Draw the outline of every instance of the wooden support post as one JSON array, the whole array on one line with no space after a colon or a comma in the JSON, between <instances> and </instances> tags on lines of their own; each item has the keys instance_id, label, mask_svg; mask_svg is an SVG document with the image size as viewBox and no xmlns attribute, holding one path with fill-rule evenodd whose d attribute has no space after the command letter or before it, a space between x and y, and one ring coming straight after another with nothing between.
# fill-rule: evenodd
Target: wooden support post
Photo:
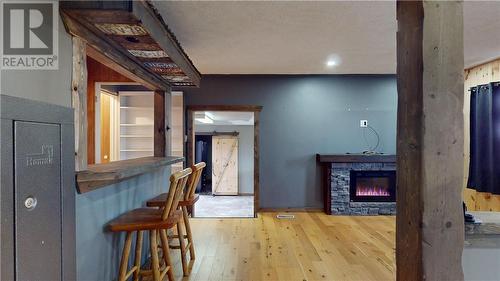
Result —
<instances>
[{"instance_id":1,"label":"wooden support post","mask_svg":"<svg viewBox=\"0 0 500 281\"><path fill-rule=\"evenodd\" d=\"M188 167L195 164L195 140L194 119L194 113L195 111L188 108L187 111L187 165Z\"/></svg>"},{"instance_id":2,"label":"wooden support post","mask_svg":"<svg viewBox=\"0 0 500 281\"><path fill-rule=\"evenodd\" d=\"M260 147L260 111L254 111L254 216L256 217L259 210L260 190Z\"/></svg>"},{"instance_id":3,"label":"wooden support post","mask_svg":"<svg viewBox=\"0 0 500 281\"><path fill-rule=\"evenodd\" d=\"M158 90L154 92L154 157L166 157L166 129L165 122L166 114L165 95L164 91Z\"/></svg>"},{"instance_id":4,"label":"wooden support post","mask_svg":"<svg viewBox=\"0 0 500 281\"><path fill-rule=\"evenodd\" d=\"M398 116L397 143L397 223L396 246L397 280L463 280L461 261L464 239L464 229L462 211L463 145L463 57L463 15L461 2L397 1L398 36L397 40Z\"/></svg>"},{"instance_id":5,"label":"wooden support post","mask_svg":"<svg viewBox=\"0 0 500 281\"><path fill-rule=\"evenodd\" d=\"M78 37L73 37L73 56L72 79L72 106L74 109L75 145L75 171L87 170L87 75L86 52L86 42L82 39Z\"/></svg>"}]
</instances>

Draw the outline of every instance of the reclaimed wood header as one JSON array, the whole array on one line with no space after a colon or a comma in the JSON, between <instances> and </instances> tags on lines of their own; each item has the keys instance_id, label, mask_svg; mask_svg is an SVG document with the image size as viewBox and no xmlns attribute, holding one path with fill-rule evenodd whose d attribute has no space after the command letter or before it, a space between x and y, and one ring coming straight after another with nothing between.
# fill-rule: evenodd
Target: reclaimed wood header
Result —
<instances>
[{"instance_id":1,"label":"reclaimed wood header","mask_svg":"<svg viewBox=\"0 0 500 281\"><path fill-rule=\"evenodd\" d=\"M316 158L318 162L325 163L396 163L396 155L383 155L377 154L373 155L361 154L340 154L336 155L320 154L316 154Z\"/></svg>"},{"instance_id":2,"label":"reclaimed wood header","mask_svg":"<svg viewBox=\"0 0 500 281\"><path fill-rule=\"evenodd\" d=\"M135 65L128 70L138 75L150 74L147 80L157 87L164 83L170 86L200 86L201 75L183 49L173 33L169 28L159 12L150 1L61 1L61 13L66 27L71 34L83 38L93 47L111 58L118 64L127 65L123 60L131 60Z\"/></svg>"},{"instance_id":3,"label":"reclaimed wood header","mask_svg":"<svg viewBox=\"0 0 500 281\"><path fill-rule=\"evenodd\" d=\"M184 161L184 157L173 157L145 157L100 164L89 165L87 170L77 172L76 177L78 193L85 193L116 183L150 172L161 167Z\"/></svg>"}]
</instances>

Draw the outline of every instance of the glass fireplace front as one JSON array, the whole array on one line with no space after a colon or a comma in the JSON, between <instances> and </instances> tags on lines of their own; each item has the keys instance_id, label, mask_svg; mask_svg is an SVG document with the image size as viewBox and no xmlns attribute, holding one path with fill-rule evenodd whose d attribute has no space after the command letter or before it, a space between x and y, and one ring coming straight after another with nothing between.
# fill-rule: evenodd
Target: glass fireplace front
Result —
<instances>
[{"instance_id":1,"label":"glass fireplace front","mask_svg":"<svg viewBox=\"0 0 500 281\"><path fill-rule=\"evenodd\" d=\"M350 202L396 202L396 171L360 171L350 170Z\"/></svg>"}]
</instances>

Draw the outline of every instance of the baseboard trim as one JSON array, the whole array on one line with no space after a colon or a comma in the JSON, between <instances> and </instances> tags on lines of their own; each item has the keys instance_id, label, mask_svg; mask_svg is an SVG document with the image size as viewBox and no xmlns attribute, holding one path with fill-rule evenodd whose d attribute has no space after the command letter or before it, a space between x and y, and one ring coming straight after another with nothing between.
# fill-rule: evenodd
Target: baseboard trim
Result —
<instances>
[{"instance_id":1,"label":"baseboard trim","mask_svg":"<svg viewBox=\"0 0 500 281\"><path fill-rule=\"evenodd\" d=\"M323 212L323 208L261 208L257 211L260 212L302 212Z\"/></svg>"},{"instance_id":2,"label":"baseboard trim","mask_svg":"<svg viewBox=\"0 0 500 281\"><path fill-rule=\"evenodd\" d=\"M251 193L238 193L239 196L252 196L255 194Z\"/></svg>"}]
</instances>

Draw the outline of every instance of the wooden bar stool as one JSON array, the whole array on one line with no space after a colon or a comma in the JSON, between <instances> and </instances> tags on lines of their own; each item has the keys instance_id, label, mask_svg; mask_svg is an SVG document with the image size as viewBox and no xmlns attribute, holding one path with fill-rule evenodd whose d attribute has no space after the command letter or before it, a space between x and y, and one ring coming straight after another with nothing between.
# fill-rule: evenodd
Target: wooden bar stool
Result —
<instances>
[{"instance_id":1,"label":"wooden bar stool","mask_svg":"<svg viewBox=\"0 0 500 281\"><path fill-rule=\"evenodd\" d=\"M182 211L178 209L178 203L182 198L182 194L192 170L188 168L170 175L170 188L162 203L162 209L150 208L139 208L128 212L111 221L108 225L109 230L113 232L126 232L126 236L120 264L118 281L125 281L133 274L134 280L138 281L142 275L152 275L154 281L161 281L167 274L169 280L174 281L173 268L169 252L167 230L179 224L183 216ZM150 243L151 265L151 269L141 269L141 256L143 237L143 231L149 231ZM134 265L129 270L128 263L132 241L132 232L136 232L136 241L134 261ZM165 267L160 267L158 251L158 234L161 241L161 246ZM179 229L179 235L182 235L182 230Z\"/></svg>"},{"instance_id":2,"label":"wooden bar stool","mask_svg":"<svg viewBox=\"0 0 500 281\"><path fill-rule=\"evenodd\" d=\"M199 197L195 192L197 186L200 180L203 169L206 165L203 161L191 166L192 172L189 177L188 182L184 191L183 199L179 202L178 206L181 210L184 223L186 230L186 235L183 235L179 224L177 228L178 230L177 235L170 236L173 238L178 238L180 246L169 246L173 249L181 249L181 259L184 276L189 276L189 267L187 263L187 249L189 249L191 263L195 260L195 253L193 237L189 221L188 208L194 209L194 204L198 201ZM156 207L163 208L162 202L164 202L168 194L164 193L146 202L147 207ZM188 243L185 245L184 239L187 239Z\"/></svg>"}]
</instances>

